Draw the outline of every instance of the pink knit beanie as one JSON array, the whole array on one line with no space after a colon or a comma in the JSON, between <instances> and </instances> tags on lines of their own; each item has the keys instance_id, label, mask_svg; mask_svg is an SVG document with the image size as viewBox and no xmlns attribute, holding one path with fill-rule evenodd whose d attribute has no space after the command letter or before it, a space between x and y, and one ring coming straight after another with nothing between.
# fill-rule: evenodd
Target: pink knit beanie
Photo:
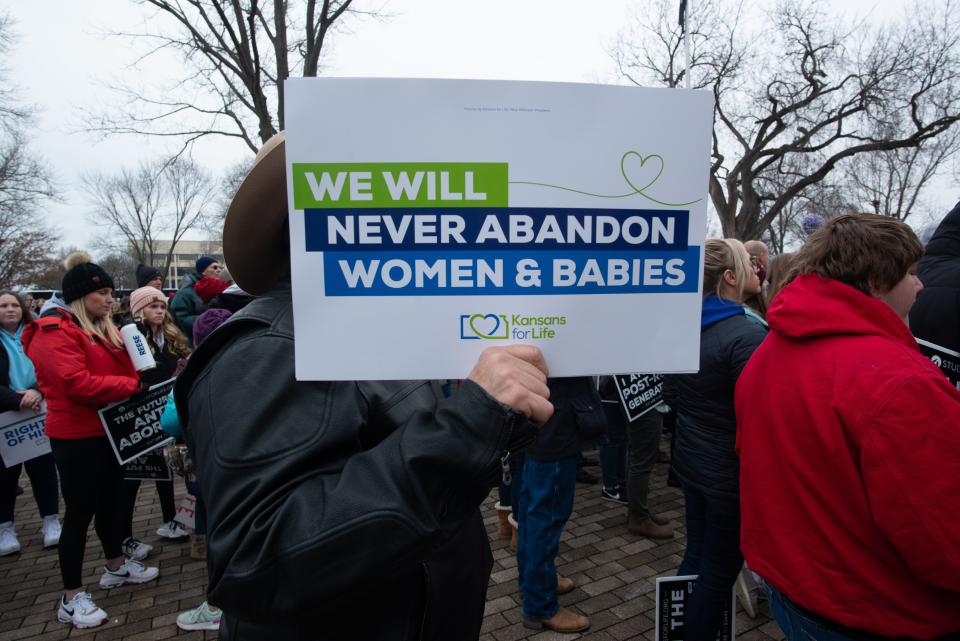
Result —
<instances>
[{"instance_id":1,"label":"pink knit beanie","mask_svg":"<svg viewBox=\"0 0 960 641\"><path fill-rule=\"evenodd\" d=\"M134 290L130 295L130 305L131 313L134 314L156 301L167 303L167 298L161 291L153 287L147 286Z\"/></svg>"}]
</instances>

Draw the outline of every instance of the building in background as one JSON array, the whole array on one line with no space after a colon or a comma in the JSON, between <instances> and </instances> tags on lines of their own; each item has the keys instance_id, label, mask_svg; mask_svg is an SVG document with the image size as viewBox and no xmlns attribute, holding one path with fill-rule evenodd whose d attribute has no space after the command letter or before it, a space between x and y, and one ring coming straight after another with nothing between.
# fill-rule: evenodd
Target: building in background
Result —
<instances>
[{"instance_id":1,"label":"building in background","mask_svg":"<svg viewBox=\"0 0 960 641\"><path fill-rule=\"evenodd\" d=\"M220 243L208 240L181 240L175 246L169 270L164 281L164 288L177 289L181 277L185 274L194 271L197 258L204 255L208 255L218 260L222 265L223 259L222 247ZM153 266L161 270L163 261L170 248L172 241L168 240L157 240L155 244L154 255L158 263Z\"/></svg>"}]
</instances>

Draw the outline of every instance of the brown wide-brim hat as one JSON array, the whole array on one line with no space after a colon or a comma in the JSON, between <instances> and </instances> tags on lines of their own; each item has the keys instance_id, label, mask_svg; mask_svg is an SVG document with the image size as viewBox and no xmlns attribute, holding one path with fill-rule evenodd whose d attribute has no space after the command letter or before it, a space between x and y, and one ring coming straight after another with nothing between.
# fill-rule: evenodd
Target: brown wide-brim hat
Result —
<instances>
[{"instance_id":1,"label":"brown wide-brim hat","mask_svg":"<svg viewBox=\"0 0 960 641\"><path fill-rule=\"evenodd\" d=\"M285 168L285 133L280 131L264 143L257 155L252 168L233 197L224 223L223 238L224 259L236 284L248 294L263 295L289 270L289 248L287 187Z\"/></svg>"}]
</instances>

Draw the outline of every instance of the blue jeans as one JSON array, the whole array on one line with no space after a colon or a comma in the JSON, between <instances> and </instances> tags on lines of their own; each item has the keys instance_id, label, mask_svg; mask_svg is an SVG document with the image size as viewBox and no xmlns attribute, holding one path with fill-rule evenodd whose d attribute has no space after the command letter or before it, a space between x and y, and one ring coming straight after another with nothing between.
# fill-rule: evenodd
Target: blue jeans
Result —
<instances>
[{"instance_id":1,"label":"blue jeans","mask_svg":"<svg viewBox=\"0 0 960 641\"><path fill-rule=\"evenodd\" d=\"M712 499L691 488L684 488L686 517L687 547L677 575L698 575L686 608L685 641L715 641L721 622L723 607L732 601L732 589L743 564L743 558L739 548L740 515L738 503Z\"/></svg>"},{"instance_id":2,"label":"blue jeans","mask_svg":"<svg viewBox=\"0 0 960 641\"><path fill-rule=\"evenodd\" d=\"M787 641L851 641L852 638L819 623L802 611L768 583L764 583L770 608L778 624L784 633Z\"/></svg>"},{"instance_id":3,"label":"blue jeans","mask_svg":"<svg viewBox=\"0 0 960 641\"><path fill-rule=\"evenodd\" d=\"M576 482L577 460L576 456L553 461L543 462L527 457L523 471L519 502L519 514L515 514L519 524L517 556L518 568L518 580L523 599L523 616L529 619L542 620L551 618L560 609L557 597L557 575L555 563L560 537L566 522L572 512Z\"/></svg>"},{"instance_id":4,"label":"blue jeans","mask_svg":"<svg viewBox=\"0 0 960 641\"><path fill-rule=\"evenodd\" d=\"M627 434L626 419L619 404L603 402L603 406L607 419L607 429L604 441L600 448L599 455L603 482L603 486L609 490L624 485L627 454Z\"/></svg>"}]
</instances>

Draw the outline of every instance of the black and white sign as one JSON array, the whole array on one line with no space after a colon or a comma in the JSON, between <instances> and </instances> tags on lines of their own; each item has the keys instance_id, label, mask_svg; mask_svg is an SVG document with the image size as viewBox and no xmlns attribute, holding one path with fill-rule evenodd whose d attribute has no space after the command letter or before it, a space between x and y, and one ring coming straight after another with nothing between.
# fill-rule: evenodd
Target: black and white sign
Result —
<instances>
[{"instance_id":1,"label":"black and white sign","mask_svg":"<svg viewBox=\"0 0 960 641\"><path fill-rule=\"evenodd\" d=\"M621 401L629 422L633 422L643 415L650 411L662 401L663 377L657 374L635 374L615 375L614 379Z\"/></svg>"},{"instance_id":2,"label":"black and white sign","mask_svg":"<svg viewBox=\"0 0 960 641\"><path fill-rule=\"evenodd\" d=\"M656 614L655 641L685 641L685 613L697 575L656 578ZM716 641L734 641L736 633L734 595L732 590L729 605L722 611L722 622Z\"/></svg>"},{"instance_id":3,"label":"black and white sign","mask_svg":"<svg viewBox=\"0 0 960 641\"><path fill-rule=\"evenodd\" d=\"M160 446L169 438L163 431L160 424L161 417L174 383L173 379L150 387L147 392L134 398L107 406L99 411L100 418L118 461L124 465Z\"/></svg>"},{"instance_id":4,"label":"black and white sign","mask_svg":"<svg viewBox=\"0 0 960 641\"><path fill-rule=\"evenodd\" d=\"M155 449L144 455L139 457L123 466L123 477L127 480L163 480L168 481L172 480L172 474L170 469L161 450Z\"/></svg>"},{"instance_id":5,"label":"black and white sign","mask_svg":"<svg viewBox=\"0 0 960 641\"><path fill-rule=\"evenodd\" d=\"M938 366L952 384L960 391L960 353L941 346L918 338L917 341L921 353L930 358L933 363Z\"/></svg>"}]
</instances>

